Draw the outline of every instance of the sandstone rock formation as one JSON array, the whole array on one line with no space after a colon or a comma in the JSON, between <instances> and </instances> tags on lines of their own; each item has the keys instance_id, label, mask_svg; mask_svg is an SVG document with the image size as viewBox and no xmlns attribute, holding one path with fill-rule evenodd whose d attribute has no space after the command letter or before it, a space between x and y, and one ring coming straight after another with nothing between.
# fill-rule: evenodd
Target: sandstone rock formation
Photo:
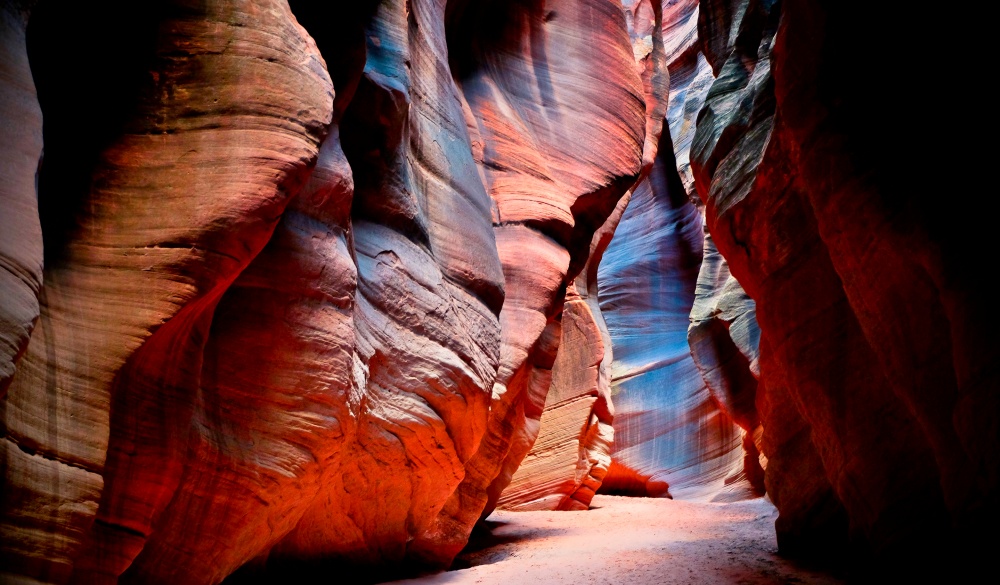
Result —
<instances>
[{"instance_id":1,"label":"sandstone rock formation","mask_svg":"<svg viewBox=\"0 0 1000 585\"><path fill-rule=\"evenodd\" d=\"M511 450L525 460L509 458L520 464L499 501L502 507L514 509L586 509L609 467L613 435L609 369L612 359L612 348L597 297L597 268L632 195L630 191L619 202L615 210L592 239L587 263L566 290L563 308L550 325L549 335L558 336L555 356L548 356L526 404L526 414L537 437L526 435L519 452ZM663 47L659 1L625 1L623 8L638 72L642 79L646 110L646 126L640 180L650 171L658 149L666 103L668 77ZM543 391L547 384L551 386L547 396Z\"/></svg>"},{"instance_id":2,"label":"sandstone rock formation","mask_svg":"<svg viewBox=\"0 0 1000 585\"><path fill-rule=\"evenodd\" d=\"M698 0L676 0L665 2L663 18L663 35L668 43L666 50L670 77L669 98L667 120L672 141L676 166L682 183L690 199L700 205L700 200L696 192L690 162L690 153L698 116L714 77L711 69L704 57L698 37L697 25L700 12Z\"/></svg>"},{"instance_id":3,"label":"sandstone rock formation","mask_svg":"<svg viewBox=\"0 0 1000 585\"><path fill-rule=\"evenodd\" d=\"M87 187L45 277L38 324L21 359L36 296L29 277L23 306L4 302L5 363L17 367L2 406L5 458L0 540L6 574L48 582L218 582L233 573L285 572L348 564L369 566L446 565L464 544L475 521L490 509L534 439L538 414L526 409L530 397L543 404L558 343L559 316L585 314L582 301L563 311L565 292L587 265L593 237L636 178L658 131L656 92L645 89L620 5L604 0L566 0L544 3L464 3L433 0L360 3L339 12L298 3L219 0L194 5L178 0L140 10L155 29L147 54L133 64L142 85L92 168L73 167ZM39 145L36 115L24 117L9 199L31 202ZM38 221L30 208L10 221L31 231L1 251L30 269L40 270ZM606 416L593 425L594 459L607 449ZM602 348L585 337L566 358L573 364ZM10 104L32 106L24 67ZM20 33L4 36L5 48L25 61ZM25 30L19 11L4 11L15 32ZM44 40L58 36L40 23L33 34Z\"/></svg>"},{"instance_id":4,"label":"sandstone rock formation","mask_svg":"<svg viewBox=\"0 0 1000 585\"><path fill-rule=\"evenodd\" d=\"M686 339L682 342L693 297L702 244L699 211L686 199L696 197L687 162L697 114L713 76L701 54L697 31L699 9L697 1L664 2L661 27L670 74L669 107L666 118L670 133L665 133L657 169L649 182L638 187L601 269L601 302L607 311L616 357L614 369L618 436L615 459L605 489L627 493L711 498L719 495L727 477L735 477L739 470L738 432L697 373Z\"/></svg>"},{"instance_id":5,"label":"sandstone rock formation","mask_svg":"<svg viewBox=\"0 0 1000 585\"><path fill-rule=\"evenodd\" d=\"M900 59L896 49L908 42L909 31L938 27L937 14L912 12L895 2L860 18L844 3L788 0L782 3L703 1L699 27L704 51L718 76L699 118L692 158L698 190L706 204L708 226L721 253L756 304L761 333L758 405L762 422L768 492L781 512L776 526L782 551L819 555L835 554L849 544L856 560L870 554L897 570L928 571L936 564L960 571L969 562L982 563L989 545L979 537L997 516L998 441L997 344L982 310L989 305L971 267L980 251L978 220L938 198L954 190L947 166L931 160L910 118L901 117L899 89L925 73L923 61Z\"/></svg>"},{"instance_id":6,"label":"sandstone rock formation","mask_svg":"<svg viewBox=\"0 0 1000 585\"><path fill-rule=\"evenodd\" d=\"M627 193L603 227L594 235L588 264L567 289L562 311L550 333L560 335L558 340L544 340L545 347L557 347L551 361L547 395L532 391L526 406L526 417L538 424L537 436L498 501L499 507L516 510L586 510L610 467L614 432L609 369L612 361L612 344L598 303L596 269L630 198Z\"/></svg>"},{"instance_id":7,"label":"sandstone rock formation","mask_svg":"<svg viewBox=\"0 0 1000 585\"><path fill-rule=\"evenodd\" d=\"M694 362L687 341L687 329L700 264L703 238L700 212L690 203L673 164L672 150L665 140L649 180L637 187L598 271L600 301L613 344L612 393L615 409L613 463L602 488L612 493L687 498L712 498L723 489L726 478L737 474L742 466L741 434L730 418L717 407Z\"/></svg>"},{"instance_id":8,"label":"sandstone rock formation","mask_svg":"<svg viewBox=\"0 0 1000 585\"><path fill-rule=\"evenodd\" d=\"M702 262L698 277L687 336L692 357L714 399L722 410L743 429L743 473L759 494L764 490L764 473L759 446L763 431L756 405L756 393L760 374L759 363L760 330L756 320L756 306L731 274L727 263L718 251L710 234L706 229Z\"/></svg>"},{"instance_id":9,"label":"sandstone rock formation","mask_svg":"<svg viewBox=\"0 0 1000 585\"><path fill-rule=\"evenodd\" d=\"M42 147L41 113L28 60L25 35L30 5L4 0L0 5L0 100L0 117L4 131L4 139L0 149L0 204L4 207L0 219L0 288L6 297L0 307L0 399L4 395L15 371L15 363L25 348L39 312L37 296L41 285L42 265L42 243L35 188Z\"/></svg>"},{"instance_id":10,"label":"sandstone rock formation","mask_svg":"<svg viewBox=\"0 0 1000 585\"><path fill-rule=\"evenodd\" d=\"M761 430L755 404L755 397L759 367L759 335L753 302L730 273L725 259L718 252L710 234L706 228L702 261L690 317L688 340L692 357L717 405L744 430L744 474L758 493L763 490L763 471L760 464L760 454L754 438L759 442ZM677 171L684 188L692 202L701 207L701 201L696 190L690 160L697 119L714 79L713 72L704 55L698 33L700 7L697 1L672 2L665 11L665 36L673 40L669 47L671 83L668 119Z\"/></svg>"},{"instance_id":11,"label":"sandstone rock formation","mask_svg":"<svg viewBox=\"0 0 1000 585\"><path fill-rule=\"evenodd\" d=\"M541 408L553 374L556 344L560 337L558 320L567 287L584 268L591 249L591 239L638 176L648 133L659 129L646 115L648 108L620 5L607 2L553 2L522 7L499 1L480 7L457 47L470 46L473 59L454 65L474 119L473 141L481 140L481 171L494 201L497 242L507 277L507 297L501 319L504 341L491 410L491 428L475 463L493 476L484 513L489 513L537 437ZM510 45L521 36L550 40L540 45ZM586 84L571 83L570 72L585 72ZM596 34L590 24L596 21L610 23ZM533 79L530 92L519 89L524 79ZM494 30L500 15L507 29ZM581 349L586 356L596 349Z\"/></svg>"},{"instance_id":12,"label":"sandstone rock formation","mask_svg":"<svg viewBox=\"0 0 1000 585\"><path fill-rule=\"evenodd\" d=\"M0 477L0 581L34 583L214 583L361 567L373 579L406 567L445 567L494 505L582 509L606 472L610 488L644 494L715 498L726 479L766 454L765 484L780 513L775 529L786 553L868 555L899 567L909 557L956 566L991 557L1000 490L1000 414L996 320L985 281L991 262L984 187L964 180L989 168L970 140L950 138L928 111L902 112L899 104L937 105L924 37L938 30L963 30L962 60L986 62L973 40L987 37L967 11L920 11L896 1L877 9L826 0L398 0L322 3L299 0L166 0L151 3L0 0ZM964 102L954 125L983 127ZM618 464L607 463L613 411ZM702 199L709 239L690 196ZM664 62L672 73L668 105Z\"/></svg>"},{"instance_id":13,"label":"sandstone rock formation","mask_svg":"<svg viewBox=\"0 0 1000 585\"><path fill-rule=\"evenodd\" d=\"M104 154L94 173L87 206L63 262L46 270L42 316L8 392L3 411L6 451L17 461L6 466L4 507L3 549L11 553L5 570L56 582L66 581L77 559L95 562L94 574L120 573L135 556L179 485L192 417L198 403L201 356L215 306L226 289L267 241L291 195L305 179L330 118L331 87L319 55L282 5L226 6L214 4L165 20L159 48L160 62L131 126ZM256 76L270 81L265 88L243 82ZM83 554L88 534L97 553ZM82 567L85 581L92 567Z\"/></svg>"}]
</instances>

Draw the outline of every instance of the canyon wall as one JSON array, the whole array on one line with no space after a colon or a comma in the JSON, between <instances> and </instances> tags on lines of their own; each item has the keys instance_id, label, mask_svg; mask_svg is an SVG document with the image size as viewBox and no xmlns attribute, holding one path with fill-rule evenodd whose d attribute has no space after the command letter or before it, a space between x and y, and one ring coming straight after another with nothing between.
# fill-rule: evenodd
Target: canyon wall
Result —
<instances>
[{"instance_id":1,"label":"canyon wall","mask_svg":"<svg viewBox=\"0 0 1000 585\"><path fill-rule=\"evenodd\" d=\"M551 387L547 395L536 390L527 395L526 411L537 425L529 426L538 436L526 436L521 442L517 470L498 502L501 507L524 510L541 509L586 510L609 469L614 432L609 369L612 362L612 345L598 300L598 267L632 196L630 189L591 240L587 263L566 290L562 313L556 316L550 335L558 336L558 349L543 367L543 376L534 388ZM660 2L648 0L633 0L622 4L631 42L636 71L642 80L646 109L646 128L639 185L650 172L659 148L665 113L668 75L663 45Z\"/></svg>"},{"instance_id":2,"label":"canyon wall","mask_svg":"<svg viewBox=\"0 0 1000 585\"><path fill-rule=\"evenodd\" d=\"M763 428L767 491L781 512L776 525L781 551L827 557L849 549L856 564L871 556L893 570L927 575L934 568L958 573L986 560L997 511L998 428L997 353L985 291L973 267L988 245L981 241L983 219L946 200L961 181L948 175L963 165L948 153L940 160L926 148L927 139L899 91L927 73L924 61L900 55L897 48L911 44L910 31L937 28L939 14L908 10L903 3L889 3L861 17L842 2L732 2L705 0L699 27L704 51L717 76L699 117L691 161L712 237L756 306L760 329L760 381L755 398Z\"/></svg>"},{"instance_id":3,"label":"canyon wall","mask_svg":"<svg viewBox=\"0 0 1000 585\"><path fill-rule=\"evenodd\" d=\"M690 353L687 332L703 248L702 219L698 209L689 201L673 165L672 149L665 143L649 180L637 187L598 272L600 302L613 345L612 396L615 408L615 440L611 468L601 488L611 493L712 499L724 486L726 479L738 473L742 462L740 430L715 403Z\"/></svg>"},{"instance_id":4,"label":"canyon wall","mask_svg":"<svg viewBox=\"0 0 1000 585\"><path fill-rule=\"evenodd\" d=\"M449 564L493 507L585 509L596 491L717 500L738 497L737 478L767 491L780 513L775 527L782 553L881 561L885 567L968 569L991 558L1000 489L1000 353L988 283L990 215L970 177L988 168L970 139L953 138L926 109L942 104L918 38L968 15L916 10L900 1L865 10L829 0L369 0L352 3L234 0L78 3L61 0L0 0L0 407L0 581L32 583L212 583L297 578L361 567L372 580ZM964 106L955 125L971 126Z\"/></svg>"},{"instance_id":5,"label":"canyon wall","mask_svg":"<svg viewBox=\"0 0 1000 585\"><path fill-rule=\"evenodd\" d=\"M587 269L595 236L653 156L660 125L645 63L636 60L621 5L605 0L565 0L544 3L370 2L334 9L280 1L161 2L142 9L118 2L95 12L49 0L28 19L27 5L5 3L4 122L16 123L4 190L4 271L3 352L4 499L0 507L0 540L4 577L49 582L203 582L364 564L375 578L383 568L446 566L465 543L475 522L490 511L537 435L539 412L554 373L562 325L586 320L591 271ZM41 147L38 106L32 96L29 56L43 114L57 121L72 107L51 56L59 39L76 28L99 33L80 42L101 43L121 27L143 30L119 76L134 80L115 111L95 105L95 116L119 116L87 157L67 157L68 127L50 123L43 132L54 159L33 184ZM609 412L596 418L584 448L594 453L580 483L594 490L607 450ZM584 337L564 354L563 376L573 377L579 359L597 368L595 337ZM65 217L42 212L42 235L32 199L43 208L65 207ZM42 241L45 245L44 287L39 289Z\"/></svg>"},{"instance_id":6,"label":"canyon wall","mask_svg":"<svg viewBox=\"0 0 1000 585\"><path fill-rule=\"evenodd\" d=\"M615 358L612 367L616 438L612 465L602 489L614 493L707 499L741 497L726 487L739 477L743 463L740 443L742 434L715 394L716 390L699 372L700 363L688 343L687 334L703 252L702 220L688 162L697 115L713 77L700 50L697 31L699 8L697 1L663 2L662 31L670 77L670 89L665 131L654 170L647 181L637 187L599 271L599 295L608 322Z\"/></svg>"},{"instance_id":7,"label":"canyon wall","mask_svg":"<svg viewBox=\"0 0 1000 585\"><path fill-rule=\"evenodd\" d=\"M42 242L36 195L36 177L41 162L42 142L41 112L27 54L26 33L30 4L4 1L0 6L0 52L0 114L4 123L5 138L0 148L0 203L3 207L3 214L0 218L0 287L6 297L0 308L0 399L4 396L15 371L15 364L23 352L39 314L38 296L42 278Z\"/></svg>"}]
</instances>

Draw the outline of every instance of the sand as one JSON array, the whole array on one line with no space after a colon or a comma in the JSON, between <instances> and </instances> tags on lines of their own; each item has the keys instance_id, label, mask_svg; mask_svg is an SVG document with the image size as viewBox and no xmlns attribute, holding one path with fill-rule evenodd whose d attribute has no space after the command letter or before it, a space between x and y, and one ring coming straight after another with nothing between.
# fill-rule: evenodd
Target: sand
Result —
<instances>
[{"instance_id":1,"label":"sand","mask_svg":"<svg viewBox=\"0 0 1000 585\"><path fill-rule=\"evenodd\" d=\"M703 584L844 583L840 579L810 570L778 556L773 524L778 512L765 497L731 503L700 503L658 499L600 495L594 498L591 510L579 512L519 512L497 511L487 519L486 528L475 532L469 546L455 562L465 568L393 583L418 584L546 585L604 583L635 585L658 584Z\"/></svg>"}]
</instances>

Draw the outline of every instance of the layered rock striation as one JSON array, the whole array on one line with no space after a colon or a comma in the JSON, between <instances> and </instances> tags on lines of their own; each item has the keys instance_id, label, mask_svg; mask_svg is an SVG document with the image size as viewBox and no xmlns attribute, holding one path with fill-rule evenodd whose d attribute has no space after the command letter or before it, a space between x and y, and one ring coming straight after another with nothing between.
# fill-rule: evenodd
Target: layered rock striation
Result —
<instances>
[{"instance_id":1,"label":"layered rock striation","mask_svg":"<svg viewBox=\"0 0 1000 585\"><path fill-rule=\"evenodd\" d=\"M664 133L655 169L648 181L637 187L600 270L600 299L609 324L614 351L613 390L617 413L615 458L603 489L615 492L693 498L740 497L726 488L740 473L739 433L711 381L699 375L700 364L687 342L688 316L695 301L695 284L702 261L701 215L688 162L697 115L714 76L702 55L697 32L700 5L695 1L663 3L661 29L670 76L670 93Z\"/></svg>"},{"instance_id":2,"label":"layered rock striation","mask_svg":"<svg viewBox=\"0 0 1000 585\"><path fill-rule=\"evenodd\" d=\"M552 509L575 510L586 509L608 470L613 436L613 406L611 402L609 369L612 362L612 344L600 308L597 291L597 270L632 195L630 189L592 239L586 264L566 289L564 303L546 335L559 344L545 341L547 359L540 372L544 375L532 384L525 409L537 438L526 434L525 440L512 449L520 448L517 470L498 502L500 506L512 509ZM659 2L647 1L625 2L623 7L635 61L635 70L641 78L646 107L644 139L640 182L649 174L660 143L668 80L661 28L661 8ZM538 391L549 387L548 394Z\"/></svg>"},{"instance_id":3,"label":"layered rock striation","mask_svg":"<svg viewBox=\"0 0 1000 585\"><path fill-rule=\"evenodd\" d=\"M4 497L0 509L4 577L50 582L217 583L238 570L240 577L356 565L370 567L445 566L464 545L475 522L492 507L536 436L540 413L557 361L560 321L582 323L587 303L565 300L592 253L592 240L639 174L659 127L654 99L633 52L622 7L604 0L567 0L546 3L370 2L335 11L302 3L219 1L163 2L139 11L152 32L124 73L139 80L104 143L95 140L93 164L57 157L40 182L39 202L51 204L60 173L77 177L66 217L46 220L46 266L41 290L41 244L33 180L41 146L38 107L33 100L23 36L26 21L40 48L61 34L50 17L31 21L23 7L4 7L7 79L3 115L18 122L4 195L3 259L17 281L4 281L3 364ZM558 388L574 386L579 362L597 367L605 353L594 337L568 341ZM606 458L609 410L581 448ZM56 73L40 51L32 61L35 78L50 80ZM66 110L50 92L40 99L56 119ZM593 491L602 469L597 463L580 484ZM80 20L98 27L104 20L78 9Z\"/></svg>"},{"instance_id":4,"label":"layered rock striation","mask_svg":"<svg viewBox=\"0 0 1000 585\"><path fill-rule=\"evenodd\" d=\"M719 409L694 362L686 337L703 250L702 217L697 207L690 202L673 165L672 149L665 143L649 179L637 187L598 271L600 301L613 345L612 394L615 407L615 440L612 465L602 489L636 495L711 499L723 489L726 479L739 473L742 461L739 430L727 414Z\"/></svg>"},{"instance_id":5,"label":"layered rock striation","mask_svg":"<svg viewBox=\"0 0 1000 585\"><path fill-rule=\"evenodd\" d=\"M0 115L3 121L5 137L0 152L0 201L4 211L0 221L0 287L6 297L0 308L0 399L4 396L16 369L15 365L25 348L39 314L38 294L41 286L43 261L41 231L35 189L42 151L41 112L27 54L26 31L31 4L4 0L0 5L0 25L2 32L0 39Z\"/></svg>"},{"instance_id":6,"label":"layered rock striation","mask_svg":"<svg viewBox=\"0 0 1000 585\"><path fill-rule=\"evenodd\" d=\"M984 560L983 525L997 514L997 346L980 311L989 304L969 262L978 255L976 220L935 196L953 190L944 165L931 161L917 132L901 117L899 88L921 75L924 65L898 56L909 32L930 25L931 15L907 12L896 2L860 19L843 3L789 1L781 2L703 2L699 27L705 52L717 76L699 118L691 159L713 240L756 305L760 329L760 380L756 401L763 428L767 490L780 512L776 527L783 552L826 556L850 548L856 561L872 555L894 571L963 570ZM919 557L927 561L920 570L908 560Z\"/></svg>"}]
</instances>

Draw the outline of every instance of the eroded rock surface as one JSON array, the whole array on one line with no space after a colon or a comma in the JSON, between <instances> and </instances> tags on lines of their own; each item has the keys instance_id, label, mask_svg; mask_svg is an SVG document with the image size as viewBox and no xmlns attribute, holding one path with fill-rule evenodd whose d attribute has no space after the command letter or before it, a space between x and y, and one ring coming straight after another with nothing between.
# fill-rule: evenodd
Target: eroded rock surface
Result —
<instances>
[{"instance_id":1,"label":"eroded rock surface","mask_svg":"<svg viewBox=\"0 0 1000 585\"><path fill-rule=\"evenodd\" d=\"M548 365L548 394L531 393L526 408L526 418L538 423L537 437L497 502L500 508L520 510L586 510L610 467L614 432L609 369L612 361L611 341L597 299L597 267L628 202L628 193L620 202L605 224L593 237L589 262L567 289L561 314L548 331L548 335L559 334L559 340L541 339L547 349L557 340L558 346ZM552 355L550 348L544 355Z\"/></svg>"},{"instance_id":2,"label":"eroded rock surface","mask_svg":"<svg viewBox=\"0 0 1000 585\"><path fill-rule=\"evenodd\" d=\"M47 268L40 320L6 397L3 413L6 449L22 461L5 469L6 489L17 497L4 497L4 549L12 554L6 570L54 581L65 581L81 552L101 503L99 548L108 554L93 560L113 572L127 566L176 488L197 391L202 349L214 306L233 279L267 241L291 193L304 180L330 116L330 85L320 60L284 6L247 4L235 13L230 6L211 5L166 19L159 49L161 60L132 126L104 154L94 174L87 208L63 263ZM256 75L271 81L265 90L242 81ZM134 487L119 490L119 476Z\"/></svg>"},{"instance_id":3,"label":"eroded rock surface","mask_svg":"<svg viewBox=\"0 0 1000 585\"><path fill-rule=\"evenodd\" d=\"M6 572L45 582L216 583L238 570L248 576L349 565L383 568L448 565L483 512L487 513L535 438L538 414L525 413L530 394L543 404L558 346L566 290L587 265L593 237L639 174L657 120L649 120L642 61L636 63L621 6L605 0L566 0L544 4L409 2L360 3L338 13L310 5L222 0L158 4L143 14L157 26L147 57L134 63L142 82L133 111L122 107L123 127L99 153L95 167L70 169L85 176L79 211L46 273L39 320L22 358L16 356L28 333L3 326L13 345L5 361L18 368L2 406L5 451L2 544ZM584 445L598 460L607 450L607 414ZM37 116L23 117L28 134L13 145L37 158ZM11 194L29 201L36 195L21 164ZM605 354L597 340L584 335L573 351ZM572 365L591 356L568 353Z\"/></svg>"},{"instance_id":4,"label":"eroded rock surface","mask_svg":"<svg viewBox=\"0 0 1000 585\"><path fill-rule=\"evenodd\" d=\"M609 367L612 361L612 348L597 297L597 269L631 196L631 190L622 199L592 239L586 264L566 290L564 304L546 334L559 345L543 342L545 361L540 364L539 376L533 380L525 408L529 426L538 436L514 445L512 452L525 459L507 458L521 463L499 500L500 506L515 509L586 509L608 470L613 436ZM645 134L640 180L649 173L656 155L663 124L668 77L664 55L659 2L645 1L624 2L624 15L631 42L636 71L642 79L646 107ZM542 391L550 383L548 396ZM548 355L557 347L556 355Z\"/></svg>"},{"instance_id":5,"label":"eroded rock surface","mask_svg":"<svg viewBox=\"0 0 1000 585\"><path fill-rule=\"evenodd\" d=\"M687 336L692 356L708 388L719 407L743 429L743 472L756 492L761 493L764 489L764 473L759 445L763 431L756 405L756 396L759 376L760 330L756 320L756 306L732 275L725 260L718 251L710 234L706 229L702 262L698 277Z\"/></svg>"},{"instance_id":6,"label":"eroded rock surface","mask_svg":"<svg viewBox=\"0 0 1000 585\"><path fill-rule=\"evenodd\" d=\"M660 27L670 76L669 107L657 167L648 182L638 186L600 271L601 305L606 312L616 355L613 373L617 417L615 458L604 489L622 493L712 498L724 489L725 480L738 474L739 447L735 438L739 433L699 377L687 343L681 343L682 330L689 325L681 318L694 300L694 281L701 262L702 241L699 209L687 199L698 200L688 162L696 119L714 76L702 54L698 34L699 5L697 1L663 2Z\"/></svg>"},{"instance_id":7,"label":"eroded rock surface","mask_svg":"<svg viewBox=\"0 0 1000 585\"><path fill-rule=\"evenodd\" d=\"M648 123L642 81L636 65L621 7L615 3L589 0L585 2L562 1L520 6L498 1L467 9L466 25L452 43L453 55L466 55L460 47L471 46L471 58L452 63L470 110L470 131L484 181L496 205L494 211L495 232L508 287L501 321L504 337L487 435L457 496L472 501L481 497L479 484L488 477L484 515L491 512L513 474L534 443L560 337L558 321L567 287L585 266L591 250L591 240L640 173ZM608 23L596 32L590 24L596 21ZM516 39L534 39L529 45Z\"/></svg>"},{"instance_id":8,"label":"eroded rock surface","mask_svg":"<svg viewBox=\"0 0 1000 585\"><path fill-rule=\"evenodd\" d=\"M904 117L882 113L898 111L897 86L920 75L924 65L894 56L911 31L929 25L936 15L907 13L901 4L887 5L862 19L840 2L702 2L703 27L703 48L718 76L700 117L692 158L698 189L706 204L708 226L721 253L756 304L761 333L760 378L756 401L763 424L767 490L780 511L776 526L783 551L819 555L838 554L849 542L856 559L871 554L898 570L918 570L908 559L923 558L922 567L962 568L985 557L978 536L997 515L997 344L977 311L989 305L968 263L976 253L974 220L936 198L953 189L946 167L924 152L923 140ZM907 160L901 168L889 160Z\"/></svg>"},{"instance_id":9,"label":"eroded rock surface","mask_svg":"<svg viewBox=\"0 0 1000 585\"><path fill-rule=\"evenodd\" d=\"M613 346L612 397L615 407L613 463L602 488L613 493L684 498L711 498L724 488L725 479L738 473L742 460L739 428L716 406L693 360L687 341L688 316L693 302L703 242L700 211L689 201L673 165L672 148L664 144L650 178L636 188L598 272L601 308L607 322Z\"/></svg>"},{"instance_id":10,"label":"eroded rock surface","mask_svg":"<svg viewBox=\"0 0 1000 585\"><path fill-rule=\"evenodd\" d=\"M42 142L41 113L29 64L26 45L26 33L30 4L6 0L0 4L0 52L0 117L4 130L4 139L0 149L0 204L4 207L0 219L0 288L6 297L0 307L0 400L4 395L15 371L15 363L27 345L29 336L39 315L38 296L42 278L42 238L37 206L36 177L41 160Z\"/></svg>"}]
</instances>

